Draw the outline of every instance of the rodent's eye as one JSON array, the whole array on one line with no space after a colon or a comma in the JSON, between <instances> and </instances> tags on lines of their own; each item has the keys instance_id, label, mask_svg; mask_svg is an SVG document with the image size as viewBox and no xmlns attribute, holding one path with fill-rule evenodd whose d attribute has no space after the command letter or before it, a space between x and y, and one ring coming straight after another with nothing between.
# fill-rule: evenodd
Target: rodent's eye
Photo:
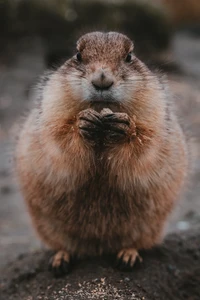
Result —
<instances>
[{"instance_id":1,"label":"rodent's eye","mask_svg":"<svg viewBox=\"0 0 200 300\"><path fill-rule=\"evenodd\" d=\"M82 57L80 52L77 52L76 57L79 62L83 61L82 60Z\"/></svg>"},{"instance_id":2,"label":"rodent's eye","mask_svg":"<svg viewBox=\"0 0 200 300\"><path fill-rule=\"evenodd\" d=\"M130 62L132 61L133 56L132 52L131 53L130 51L126 57L125 61L129 63Z\"/></svg>"}]
</instances>

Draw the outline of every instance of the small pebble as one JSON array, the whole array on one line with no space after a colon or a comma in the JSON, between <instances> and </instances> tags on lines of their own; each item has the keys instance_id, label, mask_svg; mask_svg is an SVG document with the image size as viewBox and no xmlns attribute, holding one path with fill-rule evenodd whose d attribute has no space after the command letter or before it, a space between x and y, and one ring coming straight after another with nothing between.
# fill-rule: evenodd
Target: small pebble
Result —
<instances>
[{"instance_id":1,"label":"small pebble","mask_svg":"<svg viewBox=\"0 0 200 300\"><path fill-rule=\"evenodd\" d=\"M176 226L179 230L185 230L189 229L190 225L189 222L183 221L179 221Z\"/></svg>"},{"instance_id":2,"label":"small pebble","mask_svg":"<svg viewBox=\"0 0 200 300\"><path fill-rule=\"evenodd\" d=\"M126 278L125 276L124 281L130 281L130 280L127 276Z\"/></svg>"}]
</instances>

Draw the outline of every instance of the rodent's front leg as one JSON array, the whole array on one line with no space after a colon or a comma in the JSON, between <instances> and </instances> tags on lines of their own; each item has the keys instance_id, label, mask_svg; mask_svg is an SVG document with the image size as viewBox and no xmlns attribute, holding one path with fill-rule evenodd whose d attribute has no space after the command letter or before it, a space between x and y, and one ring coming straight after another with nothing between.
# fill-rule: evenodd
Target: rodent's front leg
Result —
<instances>
[{"instance_id":1,"label":"rodent's front leg","mask_svg":"<svg viewBox=\"0 0 200 300\"><path fill-rule=\"evenodd\" d=\"M126 113L115 113L113 112L109 109L103 109L101 112L102 124L103 122L104 129L105 141L108 143L112 143L121 141L130 140L132 136L136 136L135 125L135 124Z\"/></svg>"},{"instance_id":2,"label":"rodent's front leg","mask_svg":"<svg viewBox=\"0 0 200 300\"><path fill-rule=\"evenodd\" d=\"M79 131L82 137L91 142L95 142L99 141L103 132L102 125L101 117L99 113L92 109L88 109L81 111L78 116L78 125Z\"/></svg>"}]
</instances>

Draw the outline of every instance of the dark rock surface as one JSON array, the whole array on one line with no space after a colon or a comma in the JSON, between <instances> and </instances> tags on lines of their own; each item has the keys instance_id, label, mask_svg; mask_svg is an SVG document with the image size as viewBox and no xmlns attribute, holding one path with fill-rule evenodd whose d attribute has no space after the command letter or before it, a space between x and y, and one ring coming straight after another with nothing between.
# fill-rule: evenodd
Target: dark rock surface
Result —
<instances>
[{"instance_id":1,"label":"dark rock surface","mask_svg":"<svg viewBox=\"0 0 200 300\"><path fill-rule=\"evenodd\" d=\"M31 300L42 299L46 300L67 299L119 299L148 300L200 300L200 228L198 227L190 231L181 234L170 234L162 245L151 250L141 253L143 260L142 264L137 264L132 272L121 272L113 268L111 264L112 259L106 258L87 260L76 263L71 273L65 277L60 279L55 279L47 269L48 261L51 253L46 251L42 251L30 253L20 256L17 260L6 266L1 272L1 289L0 300Z\"/></svg>"}]
</instances>

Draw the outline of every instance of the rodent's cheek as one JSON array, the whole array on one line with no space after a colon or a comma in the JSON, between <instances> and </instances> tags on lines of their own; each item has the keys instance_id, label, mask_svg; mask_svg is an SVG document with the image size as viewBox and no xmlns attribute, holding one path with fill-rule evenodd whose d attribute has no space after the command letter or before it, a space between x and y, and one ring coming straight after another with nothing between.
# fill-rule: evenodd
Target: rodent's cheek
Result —
<instances>
[{"instance_id":1,"label":"rodent's cheek","mask_svg":"<svg viewBox=\"0 0 200 300\"><path fill-rule=\"evenodd\" d=\"M93 93L93 89L91 83L87 82L89 81L85 79L84 81L83 79L82 86L81 95L81 99L84 101L91 99L91 97Z\"/></svg>"},{"instance_id":2,"label":"rodent's cheek","mask_svg":"<svg viewBox=\"0 0 200 300\"><path fill-rule=\"evenodd\" d=\"M82 96L84 88L84 82L83 78L76 76L70 76L72 77L68 77L66 81L66 88L69 89L73 99L77 99L78 100L82 99Z\"/></svg>"},{"instance_id":3,"label":"rodent's cheek","mask_svg":"<svg viewBox=\"0 0 200 300\"><path fill-rule=\"evenodd\" d=\"M123 99L123 101L128 101L132 100L136 91L136 86L134 81L130 80L122 80L117 86L116 84L115 92L119 99Z\"/></svg>"},{"instance_id":4,"label":"rodent's cheek","mask_svg":"<svg viewBox=\"0 0 200 300\"><path fill-rule=\"evenodd\" d=\"M125 102L124 101L127 97L126 90L123 84L115 84L112 89L112 95L113 99L114 99L118 102L123 102L121 101Z\"/></svg>"},{"instance_id":5,"label":"rodent's cheek","mask_svg":"<svg viewBox=\"0 0 200 300\"><path fill-rule=\"evenodd\" d=\"M71 80L69 81L70 83L70 87L72 91L73 98L78 101L82 102L86 102L90 100L94 95L94 89L91 83L88 79L84 78L82 78L75 81Z\"/></svg>"},{"instance_id":6,"label":"rodent's cheek","mask_svg":"<svg viewBox=\"0 0 200 300\"><path fill-rule=\"evenodd\" d=\"M113 99L118 102L122 101L123 97L123 89L119 86L114 86L112 89L111 94Z\"/></svg>"}]
</instances>

